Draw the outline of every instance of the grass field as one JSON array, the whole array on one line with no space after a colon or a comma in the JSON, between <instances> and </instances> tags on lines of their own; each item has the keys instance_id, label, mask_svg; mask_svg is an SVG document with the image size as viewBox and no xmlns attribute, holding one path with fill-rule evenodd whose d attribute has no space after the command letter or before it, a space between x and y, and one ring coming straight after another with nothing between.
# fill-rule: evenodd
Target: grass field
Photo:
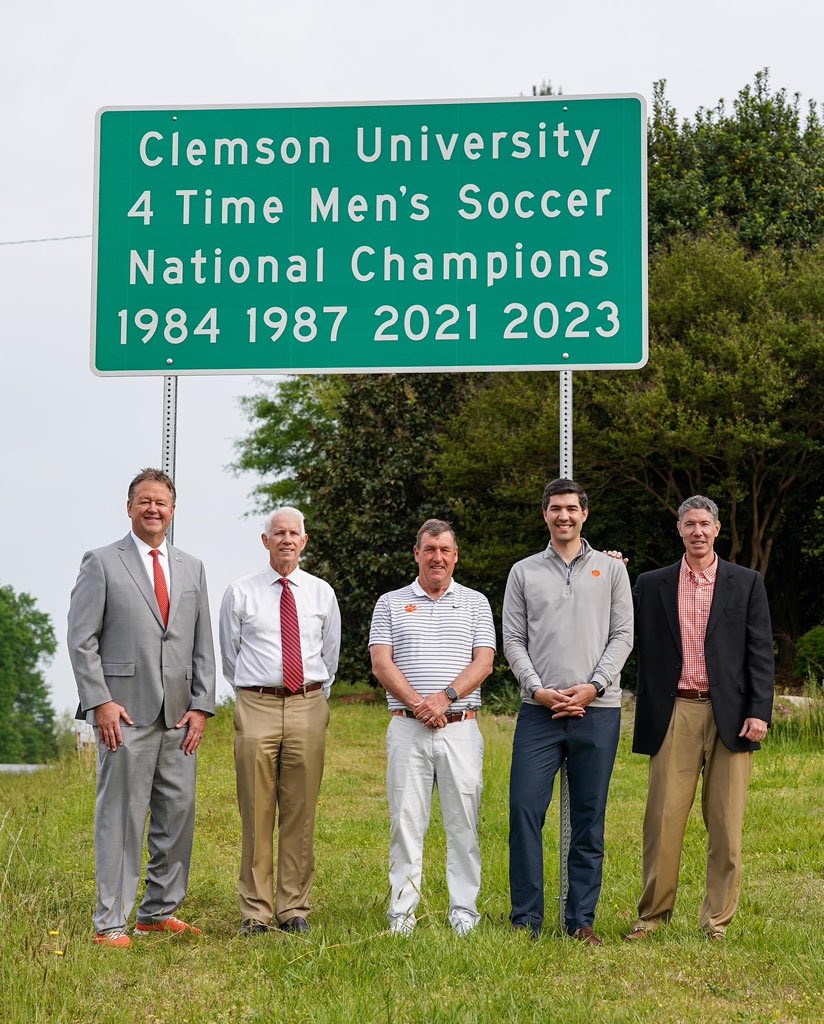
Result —
<instances>
[{"instance_id":1,"label":"grass field","mask_svg":"<svg viewBox=\"0 0 824 1024\"><path fill-rule=\"evenodd\" d=\"M275 934L249 939L239 937L235 889L239 847L239 824L234 795L231 712L224 707L210 725L199 763L197 828L189 894L180 915L204 928L204 938L152 937L124 952L92 946L94 759L76 757L30 777L0 777L0 1020L5 1024L140 1022L147 1024L283 1022L541 1022L824 1021L824 754L776 744L757 755L746 820L744 889L740 909L724 943L709 944L696 929L703 884L704 834L695 813L688 829L676 916L667 931L632 947L620 941L633 919L640 885L640 837L647 759L630 754L626 723L610 795L604 887L596 923L605 943L595 951L561 937L553 921L537 943L507 929L507 787L513 720L483 717L486 753L481 835L484 876L481 898L482 926L466 939L457 939L447 925L443 835L436 806L426 848L421 921L411 941L385 933L388 824L383 782L386 711L380 704L334 704L316 840L317 866L311 934L306 938ZM557 892L557 808L553 802L546 836L548 896Z\"/></svg>"}]
</instances>

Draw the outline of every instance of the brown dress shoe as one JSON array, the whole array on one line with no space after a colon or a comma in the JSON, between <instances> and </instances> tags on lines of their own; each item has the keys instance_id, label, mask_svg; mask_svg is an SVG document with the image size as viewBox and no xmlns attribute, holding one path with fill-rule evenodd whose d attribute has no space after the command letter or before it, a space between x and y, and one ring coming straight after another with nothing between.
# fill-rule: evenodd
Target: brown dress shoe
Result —
<instances>
[{"instance_id":1,"label":"brown dress shoe","mask_svg":"<svg viewBox=\"0 0 824 1024\"><path fill-rule=\"evenodd\" d=\"M591 946L601 946L602 942L594 932L592 928L588 926L582 926L575 931L572 936L575 940L579 941Z\"/></svg>"},{"instance_id":2,"label":"brown dress shoe","mask_svg":"<svg viewBox=\"0 0 824 1024\"><path fill-rule=\"evenodd\" d=\"M624 942L635 942L646 938L652 935L652 930L639 927L635 927L633 930L624 936Z\"/></svg>"}]
</instances>

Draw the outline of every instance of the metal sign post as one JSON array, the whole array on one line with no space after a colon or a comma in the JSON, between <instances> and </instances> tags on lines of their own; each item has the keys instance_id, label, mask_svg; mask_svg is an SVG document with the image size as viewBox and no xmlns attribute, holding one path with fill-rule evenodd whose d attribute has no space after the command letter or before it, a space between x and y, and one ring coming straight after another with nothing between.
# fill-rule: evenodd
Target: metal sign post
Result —
<instances>
[{"instance_id":1,"label":"metal sign post","mask_svg":"<svg viewBox=\"0 0 824 1024\"><path fill-rule=\"evenodd\" d=\"M565 908L568 892L568 860L571 826L567 763L565 759L561 765L560 778L560 794L559 798L560 814L559 852L560 856L559 889L559 921L562 929L565 929ZM560 451L559 455L560 477L572 480L573 466L572 393L573 386L572 371L561 371L559 375L560 389L559 401L560 411Z\"/></svg>"},{"instance_id":2,"label":"metal sign post","mask_svg":"<svg viewBox=\"0 0 824 1024\"><path fill-rule=\"evenodd\" d=\"M162 454L161 469L174 480L176 459L177 400L177 376L165 376L163 391L163 417ZM167 535L169 542L173 544L174 532L174 522L172 518Z\"/></svg>"}]
</instances>

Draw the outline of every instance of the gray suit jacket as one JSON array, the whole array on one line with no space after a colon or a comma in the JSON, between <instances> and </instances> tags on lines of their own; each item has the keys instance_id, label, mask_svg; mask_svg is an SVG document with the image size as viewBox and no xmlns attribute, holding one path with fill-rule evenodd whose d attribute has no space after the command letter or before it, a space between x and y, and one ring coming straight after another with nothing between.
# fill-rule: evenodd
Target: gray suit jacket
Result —
<instances>
[{"instance_id":1,"label":"gray suit jacket","mask_svg":"<svg viewBox=\"0 0 824 1024\"><path fill-rule=\"evenodd\" d=\"M166 727L172 728L189 709L213 714L215 701L215 663L206 583L202 562L168 544L171 595L168 628L164 628L155 594L133 539L129 533L122 541L85 553L71 598L68 620L68 647L80 699L78 718L111 699L122 705L137 726L153 724L163 707Z\"/></svg>"}]
</instances>

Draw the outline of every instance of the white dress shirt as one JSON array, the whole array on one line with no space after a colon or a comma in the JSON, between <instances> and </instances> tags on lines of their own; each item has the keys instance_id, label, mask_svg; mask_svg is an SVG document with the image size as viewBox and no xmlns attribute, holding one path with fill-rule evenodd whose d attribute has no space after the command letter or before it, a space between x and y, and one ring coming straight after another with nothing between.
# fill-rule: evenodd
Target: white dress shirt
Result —
<instances>
[{"instance_id":1,"label":"white dress shirt","mask_svg":"<svg viewBox=\"0 0 824 1024\"><path fill-rule=\"evenodd\" d=\"M222 600L219 619L219 636L224 677L234 688L283 685L280 604L283 587L278 582L282 577L268 565L263 571L240 579L229 586ZM340 643L340 614L333 588L322 580L298 568L288 576L297 609L305 684L321 682L327 698L337 670Z\"/></svg>"},{"instance_id":2,"label":"white dress shirt","mask_svg":"<svg viewBox=\"0 0 824 1024\"><path fill-rule=\"evenodd\" d=\"M131 536L139 552L153 590L154 590L154 578L153 559L150 553L153 548L138 537L135 533L131 531ZM158 560L166 580L167 592L171 599L171 583L166 538L156 548L160 553Z\"/></svg>"}]
</instances>

